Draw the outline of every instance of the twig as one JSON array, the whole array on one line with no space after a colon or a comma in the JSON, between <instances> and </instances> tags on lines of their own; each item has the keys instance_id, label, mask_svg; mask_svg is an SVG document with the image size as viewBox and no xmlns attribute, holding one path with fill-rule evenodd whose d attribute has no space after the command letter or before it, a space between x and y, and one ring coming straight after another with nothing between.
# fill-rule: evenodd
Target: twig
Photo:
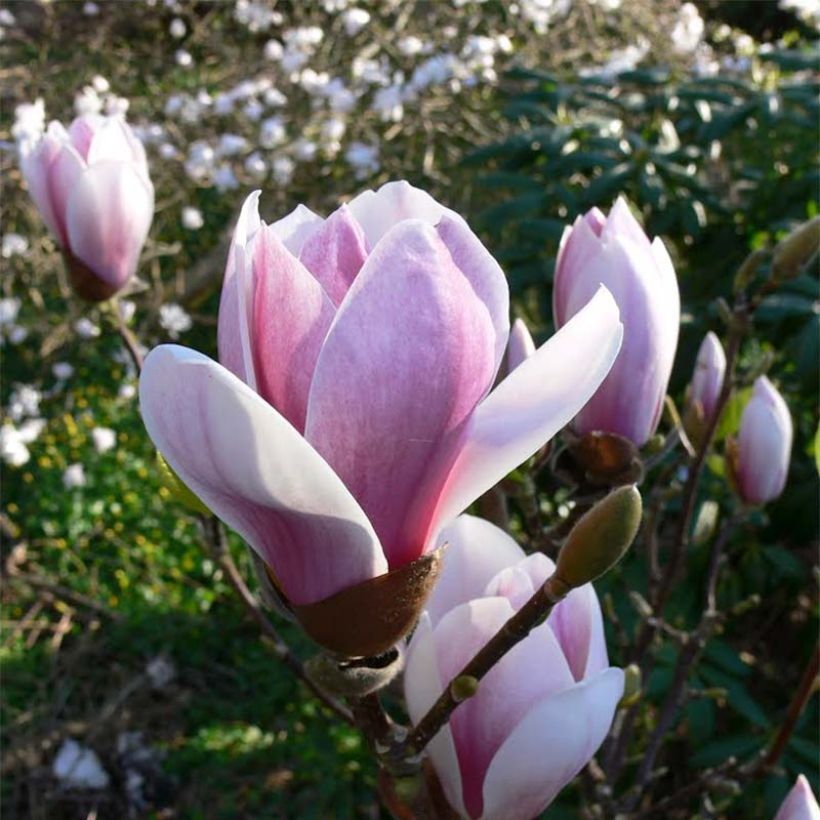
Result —
<instances>
[{"instance_id":1,"label":"twig","mask_svg":"<svg viewBox=\"0 0 820 820\"><path fill-rule=\"evenodd\" d=\"M736 526L743 516L742 512L729 517L711 546L704 597L704 610L698 625L681 649L674 669L673 680L661 709L655 728L649 738L644 755L637 772L634 785L626 802L627 811L634 808L652 775L656 759L666 734L671 727L685 692L685 687L692 669L709 639L715 624L721 620L721 615L716 608L716 592L725 546Z\"/></svg>"},{"instance_id":2,"label":"twig","mask_svg":"<svg viewBox=\"0 0 820 820\"><path fill-rule=\"evenodd\" d=\"M481 650L463 667L412 731L406 744L405 753L410 756L420 753L445 724L460 702L456 683L461 679L479 682L496 663L517 644L529 635L530 631L547 617L555 605L561 601L569 591L560 579L552 575L531 597L523 607L509 619Z\"/></svg>"},{"instance_id":3,"label":"twig","mask_svg":"<svg viewBox=\"0 0 820 820\"><path fill-rule=\"evenodd\" d=\"M811 657L804 671L797 689L788 708L785 719L776 736L769 751L760 762L754 773L756 775L761 775L774 766L783 752L795 728L796 724L815 688L818 674L820 670L820 647L816 644Z\"/></svg>"},{"instance_id":4,"label":"twig","mask_svg":"<svg viewBox=\"0 0 820 820\"><path fill-rule=\"evenodd\" d=\"M262 633L269 641L276 656L291 669L294 673L322 703L344 721L353 725L353 713L311 679L300 660L295 656L263 611L259 602L247 586L230 554L222 525L218 519L212 517L202 519L208 538L208 545L231 585L237 593L246 611L258 625Z\"/></svg>"},{"instance_id":5,"label":"twig","mask_svg":"<svg viewBox=\"0 0 820 820\"><path fill-rule=\"evenodd\" d=\"M111 301L111 306L116 319L118 332L139 374L143 366L143 357L138 339L127 326L123 318L118 300L114 297Z\"/></svg>"}]
</instances>

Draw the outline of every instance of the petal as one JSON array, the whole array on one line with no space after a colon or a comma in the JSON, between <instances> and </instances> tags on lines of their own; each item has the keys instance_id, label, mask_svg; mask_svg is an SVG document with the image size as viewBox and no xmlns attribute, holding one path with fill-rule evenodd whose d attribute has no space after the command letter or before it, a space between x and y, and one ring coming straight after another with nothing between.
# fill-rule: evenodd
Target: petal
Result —
<instances>
[{"instance_id":1,"label":"petal","mask_svg":"<svg viewBox=\"0 0 820 820\"><path fill-rule=\"evenodd\" d=\"M805 775L799 774L795 784L788 794L773 820L820 820L820 808Z\"/></svg>"},{"instance_id":2,"label":"petal","mask_svg":"<svg viewBox=\"0 0 820 820\"><path fill-rule=\"evenodd\" d=\"M617 704L623 692L623 673L621 669L609 668L593 678L549 697L538 704L526 715L497 752L487 771L484 783L484 819L489 820L527 820L538 815L554 798L562 788L576 776L600 746L609 731Z\"/></svg>"},{"instance_id":3,"label":"petal","mask_svg":"<svg viewBox=\"0 0 820 820\"><path fill-rule=\"evenodd\" d=\"M495 575L506 567L515 565L525 557L524 552L508 534L498 527L480 518L468 515L461 515L443 529L439 537L441 543L447 543L440 574L427 605L427 612L433 625L455 606L482 595L486 586Z\"/></svg>"},{"instance_id":4,"label":"petal","mask_svg":"<svg viewBox=\"0 0 820 820\"><path fill-rule=\"evenodd\" d=\"M557 256L553 286L553 314L556 326L559 327L566 323L572 314L568 311L568 303L577 285L578 271L584 271L590 260L601 251L602 245L600 238L601 229L596 230L596 219L589 220L589 213L583 217L579 216L571 227L567 226L562 235ZM592 292L586 298L591 298Z\"/></svg>"},{"instance_id":5,"label":"petal","mask_svg":"<svg viewBox=\"0 0 820 820\"><path fill-rule=\"evenodd\" d=\"M146 359L140 382L141 411L148 433L176 473L211 510L244 537L273 570L287 596L296 604L313 603L353 584L384 573L388 569L374 531L359 506L326 463L280 414L226 369L197 352L173 345L163 345L152 351Z\"/></svg>"},{"instance_id":6,"label":"petal","mask_svg":"<svg viewBox=\"0 0 820 820\"><path fill-rule=\"evenodd\" d=\"M88 165L107 160L129 161L133 163L136 158L132 141L126 130L128 128L120 117L111 116L103 119L101 123L97 126L87 150L87 161Z\"/></svg>"},{"instance_id":7,"label":"petal","mask_svg":"<svg viewBox=\"0 0 820 820\"><path fill-rule=\"evenodd\" d=\"M433 522L432 532L465 509L477 498L534 453L566 424L589 399L608 372L619 350L622 331L615 302L605 288L601 288L594 298L532 356L504 379L478 407L465 431L464 444L451 471Z\"/></svg>"},{"instance_id":8,"label":"petal","mask_svg":"<svg viewBox=\"0 0 820 820\"><path fill-rule=\"evenodd\" d=\"M62 245L66 246L66 237L62 227L63 219L58 219L52 203L49 182L49 173L51 165L62 149L63 143L52 135L46 134L35 147L25 146L21 149L20 166L28 187L29 193L47 227Z\"/></svg>"},{"instance_id":9,"label":"petal","mask_svg":"<svg viewBox=\"0 0 820 820\"><path fill-rule=\"evenodd\" d=\"M618 197L610 211L600 235L605 244L608 241L625 238L636 244L643 251L648 250L650 242L641 225L635 217L623 197Z\"/></svg>"},{"instance_id":10,"label":"petal","mask_svg":"<svg viewBox=\"0 0 820 820\"><path fill-rule=\"evenodd\" d=\"M103 280L113 285L123 285L136 270L142 246L146 238L153 218L154 200L153 188L128 164L114 161L104 161L87 168L78 179L68 201L66 223L70 250Z\"/></svg>"},{"instance_id":11,"label":"petal","mask_svg":"<svg viewBox=\"0 0 820 820\"><path fill-rule=\"evenodd\" d=\"M392 569L418 557L425 546L425 536L444 472L437 459L457 441L462 428L494 379L498 341L490 310L481 297L488 287L473 281L485 271L462 272L443 237L432 226L417 220L407 221L391 230L371 253L337 313L317 362L308 408L306 435L359 501L379 535Z\"/></svg>"},{"instance_id":12,"label":"petal","mask_svg":"<svg viewBox=\"0 0 820 820\"><path fill-rule=\"evenodd\" d=\"M502 596L507 598L516 611L522 607L539 587L555 572L555 563L548 557L540 553L535 553L525 557L514 566L508 567L497 574L489 583L483 594L487 596Z\"/></svg>"},{"instance_id":13,"label":"petal","mask_svg":"<svg viewBox=\"0 0 820 820\"><path fill-rule=\"evenodd\" d=\"M486 771L494 755L508 736L533 707L546 697L573 685L573 679L556 638L548 626L542 625L531 632L529 636L510 650L479 683L478 691L453 712L450 723L460 767L464 799L469 814L474 817L481 815L482 787ZM462 604L444 616L434 630L439 671L443 681L451 681L482 646L487 643L513 614L513 609L505 598L482 598Z\"/></svg>"},{"instance_id":14,"label":"petal","mask_svg":"<svg viewBox=\"0 0 820 820\"><path fill-rule=\"evenodd\" d=\"M361 228L351 214L347 206L343 206L331 215L306 239L299 255L299 260L316 278L335 305L339 305L362 266L368 254L367 243Z\"/></svg>"},{"instance_id":15,"label":"petal","mask_svg":"<svg viewBox=\"0 0 820 820\"><path fill-rule=\"evenodd\" d=\"M665 278L660 273L653 252L641 249L628 238L611 238L598 254L588 260L582 272L578 270L566 305L567 315L572 316L602 283L610 290L619 308L624 329L623 346L611 371L593 398L578 415L573 424L578 433L601 430L625 436L639 446L643 445L655 431L672 366L679 322L679 303L669 304Z\"/></svg>"},{"instance_id":16,"label":"petal","mask_svg":"<svg viewBox=\"0 0 820 820\"><path fill-rule=\"evenodd\" d=\"M71 145L65 144L54 158L50 167L48 179L51 203L62 235L67 237L67 228L66 224L69 198L76 187L79 179L87 167L77 151Z\"/></svg>"},{"instance_id":17,"label":"petal","mask_svg":"<svg viewBox=\"0 0 820 820\"><path fill-rule=\"evenodd\" d=\"M104 117L100 115L91 114L77 117L70 125L68 131L71 143L79 155L85 160L87 160L90 146L95 134L105 121ZM111 159L123 159L123 156L110 156Z\"/></svg>"},{"instance_id":18,"label":"petal","mask_svg":"<svg viewBox=\"0 0 820 820\"><path fill-rule=\"evenodd\" d=\"M304 205L299 204L294 210L281 219L274 222L269 226L274 233L294 256L298 257L306 240L321 226L324 220Z\"/></svg>"},{"instance_id":19,"label":"petal","mask_svg":"<svg viewBox=\"0 0 820 820\"><path fill-rule=\"evenodd\" d=\"M572 590L567 597L554 608L548 619L548 623L556 635L566 657L575 680L580 681L595 675L609 666L601 609L597 596L591 584L587 584L579 588Z\"/></svg>"},{"instance_id":20,"label":"petal","mask_svg":"<svg viewBox=\"0 0 820 820\"><path fill-rule=\"evenodd\" d=\"M430 195L404 181L388 182L375 192L369 190L360 194L348 203L349 209L362 228L372 249L387 231L404 220L419 219L433 225L437 224L444 214L460 220L460 216L436 202Z\"/></svg>"},{"instance_id":21,"label":"petal","mask_svg":"<svg viewBox=\"0 0 820 820\"><path fill-rule=\"evenodd\" d=\"M411 641L407 654L404 677L404 689L408 713L413 724L417 724L437 699L444 687L439 670L431 622L427 613L423 613ZM432 762L448 801L462 815L467 814L463 804L461 778L456 751L450 726L446 724L427 745L426 752Z\"/></svg>"},{"instance_id":22,"label":"petal","mask_svg":"<svg viewBox=\"0 0 820 820\"><path fill-rule=\"evenodd\" d=\"M508 343L507 360L507 366L508 372L512 371L520 364L534 354L536 349L533 339L528 329L523 321L519 317L513 324Z\"/></svg>"},{"instance_id":23,"label":"petal","mask_svg":"<svg viewBox=\"0 0 820 820\"><path fill-rule=\"evenodd\" d=\"M220 301L218 318L217 341L220 363L235 375L255 389L256 381L250 343L251 312L253 304L253 284L252 271L246 270L251 264L245 247L262 226L258 211L259 191L254 191L245 200L235 227L229 252Z\"/></svg>"},{"instance_id":24,"label":"petal","mask_svg":"<svg viewBox=\"0 0 820 820\"><path fill-rule=\"evenodd\" d=\"M278 410L298 431L303 432L310 386L317 358L335 313L334 306L320 284L300 262L289 252L268 225L254 236L252 253L255 288L251 339L258 392Z\"/></svg>"}]
</instances>

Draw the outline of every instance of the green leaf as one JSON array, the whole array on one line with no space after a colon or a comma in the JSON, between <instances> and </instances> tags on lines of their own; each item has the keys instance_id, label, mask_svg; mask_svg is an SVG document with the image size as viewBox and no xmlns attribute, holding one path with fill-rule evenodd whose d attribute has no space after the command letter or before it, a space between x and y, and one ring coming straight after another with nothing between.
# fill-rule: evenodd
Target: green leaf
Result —
<instances>
[{"instance_id":1,"label":"green leaf","mask_svg":"<svg viewBox=\"0 0 820 820\"><path fill-rule=\"evenodd\" d=\"M727 758L733 756L741 759L757 750L762 746L764 739L756 735L745 733L720 738L703 746L688 758L688 765L693 768L709 767L725 762Z\"/></svg>"},{"instance_id":2,"label":"green leaf","mask_svg":"<svg viewBox=\"0 0 820 820\"><path fill-rule=\"evenodd\" d=\"M722 441L729 435L735 434L739 429L743 410L751 397L753 388L749 387L734 393L730 398L724 410L717 428L715 436L715 441Z\"/></svg>"},{"instance_id":3,"label":"green leaf","mask_svg":"<svg viewBox=\"0 0 820 820\"><path fill-rule=\"evenodd\" d=\"M701 675L710 685L722 687L727 690L727 705L750 722L764 729L769 727L770 721L764 708L755 700L742 683L735 677L724 673L710 666L703 664L701 668Z\"/></svg>"}]
</instances>

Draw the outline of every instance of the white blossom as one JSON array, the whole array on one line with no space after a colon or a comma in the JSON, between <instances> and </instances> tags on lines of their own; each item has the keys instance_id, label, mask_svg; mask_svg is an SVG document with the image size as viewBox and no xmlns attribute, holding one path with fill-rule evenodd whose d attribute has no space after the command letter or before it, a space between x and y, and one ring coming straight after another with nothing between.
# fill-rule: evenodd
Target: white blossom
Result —
<instances>
[{"instance_id":1,"label":"white blossom","mask_svg":"<svg viewBox=\"0 0 820 820\"><path fill-rule=\"evenodd\" d=\"M86 487L87 481L83 465L79 463L73 463L67 467L63 474L62 479L64 487L69 490Z\"/></svg>"},{"instance_id":2,"label":"white blossom","mask_svg":"<svg viewBox=\"0 0 820 820\"><path fill-rule=\"evenodd\" d=\"M191 328L193 323L188 313L178 304L171 303L162 305L159 310L159 318L160 324L172 339L177 339L181 333L185 332Z\"/></svg>"},{"instance_id":3,"label":"white blossom","mask_svg":"<svg viewBox=\"0 0 820 820\"><path fill-rule=\"evenodd\" d=\"M5 297L0 299L0 328L12 324L16 321L21 305L21 300L17 297Z\"/></svg>"},{"instance_id":4,"label":"white blossom","mask_svg":"<svg viewBox=\"0 0 820 820\"><path fill-rule=\"evenodd\" d=\"M342 21L348 36L355 36L370 22L371 16L366 10L359 8L352 8L345 11L342 16Z\"/></svg>"},{"instance_id":5,"label":"white blossom","mask_svg":"<svg viewBox=\"0 0 820 820\"><path fill-rule=\"evenodd\" d=\"M92 749L82 746L73 740L67 739L62 744L53 763L52 771L57 780L69 787L75 788L99 790L107 788L109 781L109 777L96 754Z\"/></svg>"},{"instance_id":6,"label":"white blossom","mask_svg":"<svg viewBox=\"0 0 820 820\"><path fill-rule=\"evenodd\" d=\"M187 206L182 209L181 220L184 227L189 230L196 231L203 227L204 223L203 215L199 209L189 206Z\"/></svg>"},{"instance_id":7,"label":"white blossom","mask_svg":"<svg viewBox=\"0 0 820 820\"><path fill-rule=\"evenodd\" d=\"M89 16L96 16L100 13L100 9L99 5L91 0L89 0L83 4L83 11L84 15Z\"/></svg>"},{"instance_id":8,"label":"white blossom","mask_svg":"<svg viewBox=\"0 0 820 820\"><path fill-rule=\"evenodd\" d=\"M175 62L180 66L185 68L193 66L193 57L189 52L183 49L180 49L175 52Z\"/></svg>"},{"instance_id":9,"label":"white blossom","mask_svg":"<svg viewBox=\"0 0 820 820\"><path fill-rule=\"evenodd\" d=\"M0 255L7 259L17 255L24 255L28 252L29 244L27 238L17 233L8 233L3 236L2 243L2 250L0 250Z\"/></svg>"},{"instance_id":10,"label":"white blossom","mask_svg":"<svg viewBox=\"0 0 820 820\"><path fill-rule=\"evenodd\" d=\"M52 373L57 380L61 381L65 381L71 378L74 373L74 368L69 362L59 362L52 365Z\"/></svg>"},{"instance_id":11,"label":"white blossom","mask_svg":"<svg viewBox=\"0 0 820 820\"><path fill-rule=\"evenodd\" d=\"M98 453L102 454L109 451L115 447L117 439L115 431L109 428L103 427L94 427L91 432L91 436L94 448Z\"/></svg>"},{"instance_id":12,"label":"white blossom","mask_svg":"<svg viewBox=\"0 0 820 820\"><path fill-rule=\"evenodd\" d=\"M684 3L680 9L678 18L671 32L671 39L674 50L683 54L692 53L700 42L704 32L704 22L700 15L696 6L692 3Z\"/></svg>"},{"instance_id":13,"label":"white blossom","mask_svg":"<svg viewBox=\"0 0 820 820\"><path fill-rule=\"evenodd\" d=\"M85 339L94 338L100 336L101 330L96 324L86 317L82 317L75 322L74 327L75 331L80 337Z\"/></svg>"},{"instance_id":14,"label":"white blossom","mask_svg":"<svg viewBox=\"0 0 820 820\"><path fill-rule=\"evenodd\" d=\"M169 25L169 34L175 39L182 39L187 34L187 28L184 21L180 18L174 18Z\"/></svg>"},{"instance_id":15,"label":"white blossom","mask_svg":"<svg viewBox=\"0 0 820 820\"><path fill-rule=\"evenodd\" d=\"M22 103L16 106L14 111L15 121L11 130L12 135L19 144L35 143L42 135L45 129L45 110L43 98L38 98L32 103Z\"/></svg>"}]
</instances>

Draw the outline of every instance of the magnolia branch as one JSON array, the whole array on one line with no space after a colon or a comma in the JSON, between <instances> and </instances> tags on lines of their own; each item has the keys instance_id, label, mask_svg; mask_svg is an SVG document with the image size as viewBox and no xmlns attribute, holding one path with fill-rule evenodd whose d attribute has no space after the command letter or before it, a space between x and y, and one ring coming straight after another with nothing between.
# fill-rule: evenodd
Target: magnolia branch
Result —
<instances>
[{"instance_id":1,"label":"magnolia branch","mask_svg":"<svg viewBox=\"0 0 820 820\"><path fill-rule=\"evenodd\" d=\"M532 629L544 621L553 609L569 592L569 587L554 574L535 592L519 611L512 616L490 640L462 669L448 685L433 705L409 735L404 751L408 757L420 753L446 723L452 713L462 701L474 693L478 683L500 659L516 645L527 637Z\"/></svg>"}]
</instances>

